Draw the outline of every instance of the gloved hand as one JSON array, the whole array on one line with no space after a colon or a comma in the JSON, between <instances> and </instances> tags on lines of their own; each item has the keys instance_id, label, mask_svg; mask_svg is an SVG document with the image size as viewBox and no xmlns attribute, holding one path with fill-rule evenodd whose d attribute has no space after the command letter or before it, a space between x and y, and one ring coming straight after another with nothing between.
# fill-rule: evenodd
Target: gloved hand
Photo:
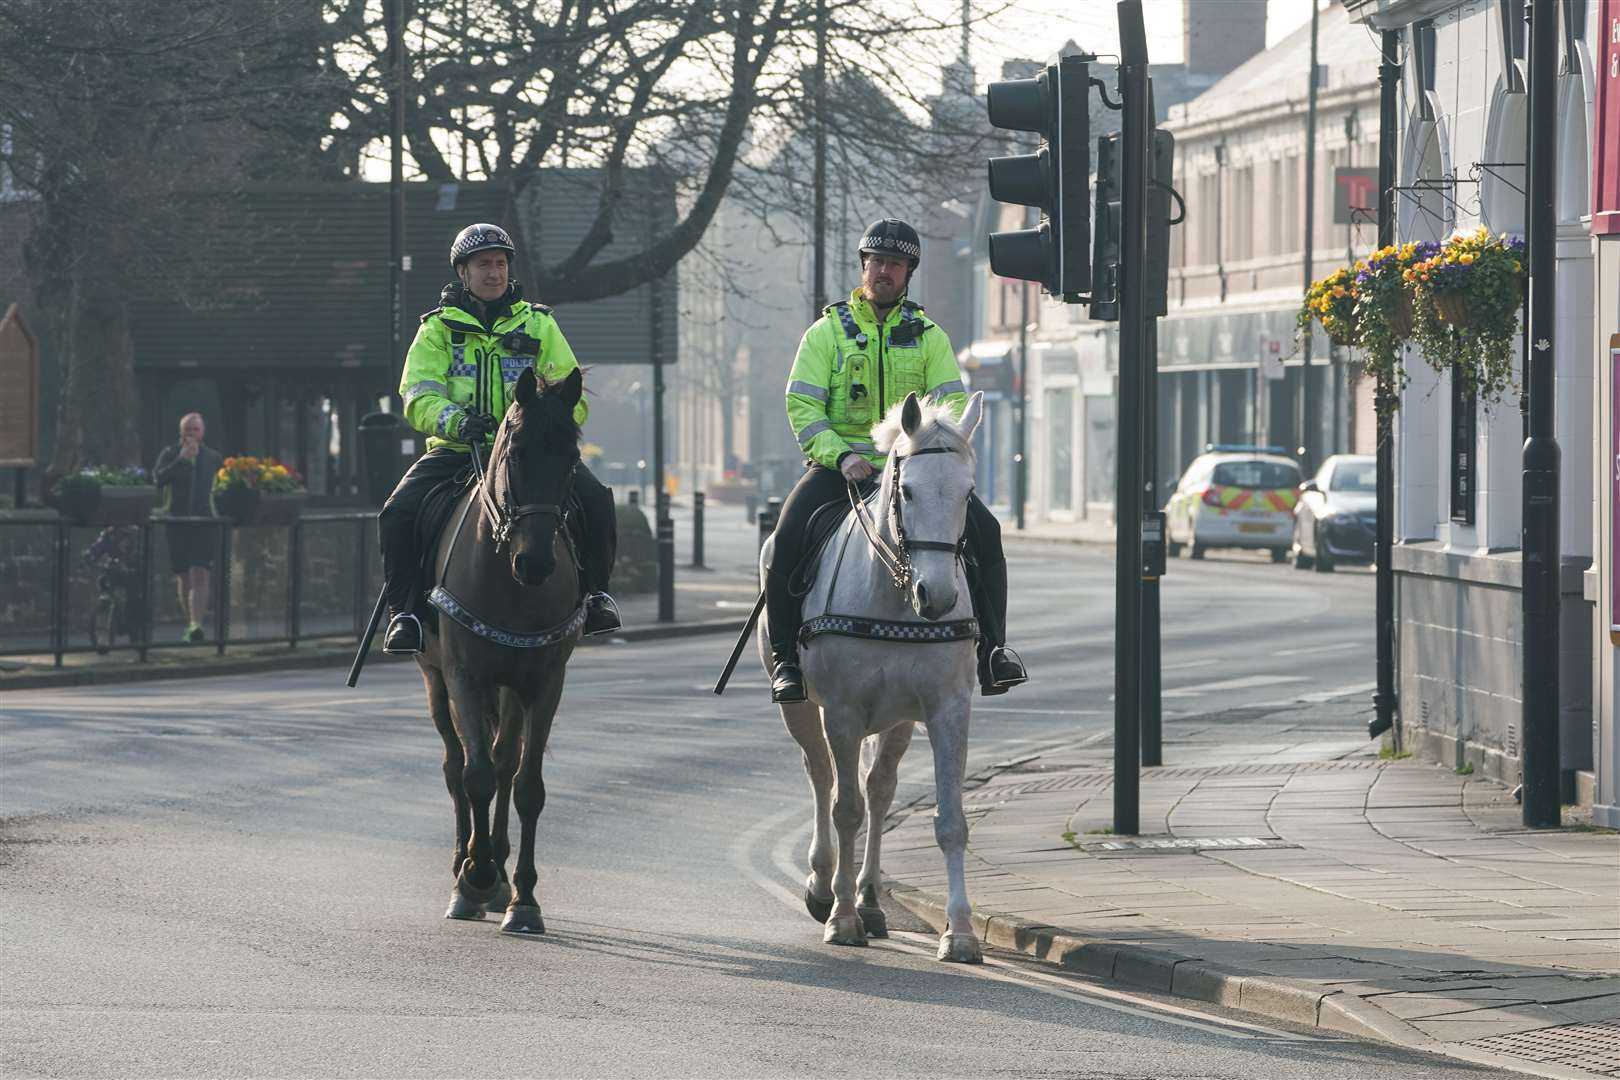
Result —
<instances>
[{"instance_id":1,"label":"gloved hand","mask_svg":"<svg viewBox=\"0 0 1620 1080\"><path fill-rule=\"evenodd\" d=\"M464 413L459 424L458 435L459 441L471 444L475 443L481 445L496 427L492 417L469 411Z\"/></svg>"},{"instance_id":2,"label":"gloved hand","mask_svg":"<svg viewBox=\"0 0 1620 1080\"><path fill-rule=\"evenodd\" d=\"M849 482L858 484L872 477L876 471L872 464L865 458L859 454L852 451L846 453L839 459L838 466L840 471Z\"/></svg>"}]
</instances>

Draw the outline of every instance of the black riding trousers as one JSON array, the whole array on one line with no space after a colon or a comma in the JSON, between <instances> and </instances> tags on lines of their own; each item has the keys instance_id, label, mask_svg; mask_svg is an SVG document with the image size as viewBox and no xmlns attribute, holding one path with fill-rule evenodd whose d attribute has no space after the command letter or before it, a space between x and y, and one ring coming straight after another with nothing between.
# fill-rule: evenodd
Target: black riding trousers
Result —
<instances>
[{"instance_id":1,"label":"black riding trousers","mask_svg":"<svg viewBox=\"0 0 1620 1080\"><path fill-rule=\"evenodd\" d=\"M435 486L459 473L470 461L466 453L441 448L424 454L406 472L379 513L379 536L385 581L386 602L393 611L410 611L423 588L416 522L424 499ZM581 462L575 466L574 490L584 511L586 550L580 552L585 590L606 592L616 558L616 516L612 492Z\"/></svg>"},{"instance_id":2,"label":"black riding trousers","mask_svg":"<svg viewBox=\"0 0 1620 1080\"><path fill-rule=\"evenodd\" d=\"M774 536L772 563L766 575L767 629L773 650L779 654L792 650L800 622L801 598L792 595L788 579L803 558L808 522L818 508L833 502L847 502L847 483L840 471L811 464L784 501ZM969 557L966 566L974 612L981 626L982 645L995 646L1005 644L1007 573L999 520L974 494L968 501L965 530Z\"/></svg>"}]
</instances>

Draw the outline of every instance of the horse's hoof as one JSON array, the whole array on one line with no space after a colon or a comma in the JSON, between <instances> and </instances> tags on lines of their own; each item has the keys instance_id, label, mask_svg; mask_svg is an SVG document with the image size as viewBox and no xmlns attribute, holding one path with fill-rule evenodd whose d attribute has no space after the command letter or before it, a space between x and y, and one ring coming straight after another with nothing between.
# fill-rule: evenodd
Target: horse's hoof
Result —
<instances>
[{"instance_id":1,"label":"horse's hoof","mask_svg":"<svg viewBox=\"0 0 1620 1080\"><path fill-rule=\"evenodd\" d=\"M984 962L980 941L974 935L947 933L941 936L936 959L945 962L975 964Z\"/></svg>"},{"instance_id":2,"label":"horse's hoof","mask_svg":"<svg viewBox=\"0 0 1620 1080\"><path fill-rule=\"evenodd\" d=\"M486 886L479 886L472 880L471 860L469 859L458 876L455 888L461 894L481 905L489 904L500 901L502 911L512 896L510 883L498 876Z\"/></svg>"},{"instance_id":3,"label":"horse's hoof","mask_svg":"<svg viewBox=\"0 0 1620 1080\"><path fill-rule=\"evenodd\" d=\"M482 920L485 915L484 900L469 898L458 889L453 890L449 905L444 918L451 919L473 921Z\"/></svg>"},{"instance_id":4,"label":"horse's hoof","mask_svg":"<svg viewBox=\"0 0 1620 1080\"><path fill-rule=\"evenodd\" d=\"M540 907L531 905L515 905L508 910L501 926L501 932L522 935L541 935L546 932Z\"/></svg>"},{"instance_id":5,"label":"horse's hoof","mask_svg":"<svg viewBox=\"0 0 1620 1080\"><path fill-rule=\"evenodd\" d=\"M882 909L877 906L857 906L857 912L866 934L869 938L888 938L886 917Z\"/></svg>"},{"instance_id":6,"label":"horse's hoof","mask_svg":"<svg viewBox=\"0 0 1620 1080\"><path fill-rule=\"evenodd\" d=\"M817 922L826 923L831 914L834 904L834 898L830 897L824 899L816 898L807 884L804 895L804 900L807 911Z\"/></svg>"},{"instance_id":7,"label":"horse's hoof","mask_svg":"<svg viewBox=\"0 0 1620 1080\"><path fill-rule=\"evenodd\" d=\"M823 939L826 944L849 946L866 946L866 936L860 917L855 915L842 916L830 916L826 922Z\"/></svg>"}]
</instances>

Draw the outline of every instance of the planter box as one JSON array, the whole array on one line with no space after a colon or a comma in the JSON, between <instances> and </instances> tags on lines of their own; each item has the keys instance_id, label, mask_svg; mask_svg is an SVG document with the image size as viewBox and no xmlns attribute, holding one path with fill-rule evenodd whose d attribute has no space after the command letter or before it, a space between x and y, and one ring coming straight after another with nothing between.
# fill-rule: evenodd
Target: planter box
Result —
<instances>
[{"instance_id":1,"label":"planter box","mask_svg":"<svg viewBox=\"0 0 1620 1080\"><path fill-rule=\"evenodd\" d=\"M231 519L238 525L283 525L291 523L299 518L307 496L306 492L265 493L255 489L231 489L214 494L214 507L220 515Z\"/></svg>"},{"instance_id":2,"label":"planter box","mask_svg":"<svg viewBox=\"0 0 1620 1080\"><path fill-rule=\"evenodd\" d=\"M138 525L145 522L158 500L158 489L153 485L133 485L127 486L99 485L95 486L75 487L62 494L54 496L51 501L61 515L77 524L97 526Z\"/></svg>"}]
</instances>

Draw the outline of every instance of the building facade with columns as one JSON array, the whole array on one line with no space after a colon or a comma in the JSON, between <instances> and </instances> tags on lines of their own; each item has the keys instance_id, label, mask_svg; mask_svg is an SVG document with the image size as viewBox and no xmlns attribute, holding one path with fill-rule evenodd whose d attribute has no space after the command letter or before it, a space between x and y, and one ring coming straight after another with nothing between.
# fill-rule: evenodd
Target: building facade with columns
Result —
<instances>
[{"instance_id":1,"label":"building facade with columns","mask_svg":"<svg viewBox=\"0 0 1620 1080\"><path fill-rule=\"evenodd\" d=\"M1437 240L1479 228L1523 236L1526 224L1527 162L1556 176L1555 436L1560 450L1560 743L1564 801L1595 801L1599 820L1620 826L1615 796L1614 685L1612 538L1615 448L1609 399L1615 388L1608 345L1620 308L1615 149L1620 113L1613 101L1620 72L1620 5L1613 0L1564 0L1558 4L1557 153L1552 161L1529 161L1528 38L1525 0L1347 0L1353 18L1371 30L1397 32L1401 70L1396 202L1398 240ZM1395 549L1399 717L1409 746L1427 757L1518 781L1524 716L1521 594L1522 454L1526 428L1517 392L1487 408L1426 364L1414 345L1403 358L1410 378L1395 419ZM1610 186L1606 214L1594 213L1594 177ZM1600 91L1608 93L1607 113L1597 112ZM1523 386L1522 360L1514 375Z\"/></svg>"}]
</instances>

